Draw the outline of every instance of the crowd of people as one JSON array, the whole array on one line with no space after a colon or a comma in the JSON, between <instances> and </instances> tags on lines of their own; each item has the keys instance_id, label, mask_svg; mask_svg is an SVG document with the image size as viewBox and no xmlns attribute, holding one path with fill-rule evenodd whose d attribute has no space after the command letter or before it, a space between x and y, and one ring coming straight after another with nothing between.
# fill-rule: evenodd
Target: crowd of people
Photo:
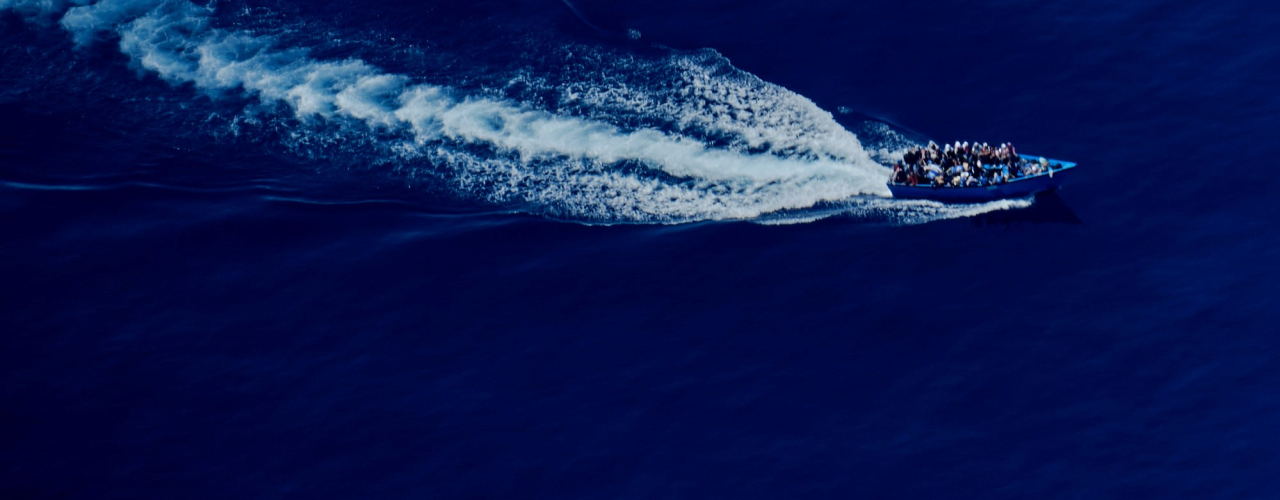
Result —
<instances>
[{"instance_id":1,"label":"crowd of people","mask_svg":"<svg viewBox=\"0 0 1280 500\"><path fill-rule=\"evenodd\" d=\"M984 143L957 142L953 145L949 144L942 147L931 141L926 147L913 147L906 152L903 159L895 164L891 182L896 184L946 186L958 187L967 186L983 186L1004 183L1021 176L1028 176L1053 171L1048 161L1042 158L1037 162L1020 157L1012 144L1003 144L994 147Z\"/></svg>"}]
</instances>

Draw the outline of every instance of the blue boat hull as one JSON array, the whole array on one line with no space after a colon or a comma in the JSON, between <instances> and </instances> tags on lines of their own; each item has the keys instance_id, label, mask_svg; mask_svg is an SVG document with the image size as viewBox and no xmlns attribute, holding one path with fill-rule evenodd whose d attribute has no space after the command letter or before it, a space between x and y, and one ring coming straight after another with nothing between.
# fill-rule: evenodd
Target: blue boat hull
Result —
<instances>
[{"instance_id":1,"label":"blue boat hull","mask_svg":"<svg viewBox=\"0 0 1280 500\"><path fill-rule=\"evenodd\" d=\"M1053 169L1051 173L1044 173L1032 176L1018 178L1006 183L985 186L963 187L936 187L923 185L915 186L889 183L888 186L894 198L911 199L924 199L954 203L971 203L1013 198L1022 198L1043 192L1055 190L1060 186L1064 178L1072 174L1072 170L1076 167L1075 163L1049 159L1050 164L1062 164L1062 169ZM1028 160L1039 161L1040 157L1020 155Z\"/></svg>"}]
</instances>

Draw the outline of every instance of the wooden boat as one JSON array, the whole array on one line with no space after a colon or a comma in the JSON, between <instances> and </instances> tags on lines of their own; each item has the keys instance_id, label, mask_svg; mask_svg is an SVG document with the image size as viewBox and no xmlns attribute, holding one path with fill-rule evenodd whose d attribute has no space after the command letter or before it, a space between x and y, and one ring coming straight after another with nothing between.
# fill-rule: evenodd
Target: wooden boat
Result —
<instances>
[{"instance_id":1,"label":"wooden boat","mask_svg":"<svg viewBox=\"0 0 1280 500\"><path fill-rule=\"evenodd\" d=\"M1076 163L1050 159L1046 159L1050 167L1049 171L1031 176L1020 176L1003 183L980 186L962 186L962 187L922 185L913 186L904 184L887 183L894 198L911 199L925 199L951 203L971 203L1013 198L1022 198L1039 193L1055 190L1077 165ZM1028 161L1040 162L1041 157L1028 155L1018 155Z\"/></svg>"}]
</instances>

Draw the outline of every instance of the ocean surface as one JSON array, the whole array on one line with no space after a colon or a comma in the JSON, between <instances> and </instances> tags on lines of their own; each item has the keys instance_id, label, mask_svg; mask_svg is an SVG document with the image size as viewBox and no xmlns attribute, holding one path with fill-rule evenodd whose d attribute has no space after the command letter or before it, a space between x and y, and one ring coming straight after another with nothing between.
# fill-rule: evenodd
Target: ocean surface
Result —
<instances>
[{"instance_id":1,"label":"ocean surface","mask_svg":"<svg viewBox=\"0 0 1280 500\"><path fill-rule=\"evenodd\" d=\"M1280 134L1280 3L1257 0L975 0L962 2L718 0L603 1L0 0L0 498L11 499L838 499L1272 499L1280 497L1280 210L1275 202ZM890 199L885 164L910 145L930 141L1013 142L1021 151L1080 163L1061 191L1037 198L965 206Z\"/></svg>"}]
</instances>

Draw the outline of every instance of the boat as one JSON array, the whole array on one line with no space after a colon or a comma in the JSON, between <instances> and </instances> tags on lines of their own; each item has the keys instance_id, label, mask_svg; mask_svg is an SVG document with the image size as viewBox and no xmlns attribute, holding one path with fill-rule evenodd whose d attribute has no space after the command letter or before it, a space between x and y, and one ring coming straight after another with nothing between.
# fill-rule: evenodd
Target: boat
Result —
<instances>
[{"instance_id":1,"label":"boat","mask_svg":"<svg viewBox=\"0 0 1280 500\"><path fill-rule=\"evenodd\" d=\"M894 198L907 199L923 199L954 203L971 203L1013 198L1022 198L1058 189L1064 179L1077 165L1076 163L1044 158L1050 166L1048 171L1034 175L1017 177L1003 183L980 186L964 186L960 187L898 184L889 181L888 186ZM1042 157L1029 155L1018 155L1022 158L1031 162L1041 162Z\"/></svg>"}]
</instances>

